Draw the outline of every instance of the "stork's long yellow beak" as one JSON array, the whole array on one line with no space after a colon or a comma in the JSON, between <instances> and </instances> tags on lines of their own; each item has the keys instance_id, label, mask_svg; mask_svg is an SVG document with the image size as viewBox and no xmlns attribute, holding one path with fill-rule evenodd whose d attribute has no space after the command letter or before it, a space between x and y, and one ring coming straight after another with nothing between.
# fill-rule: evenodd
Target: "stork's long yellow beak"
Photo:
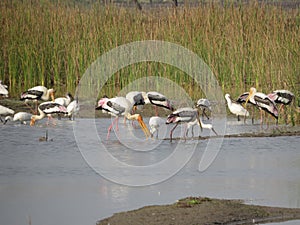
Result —
<instances>
[{"instance_id":1,"label":"stork's long yellow beak","mask_svg":"<svg viewBox=\"0 0 300 225\"><path fill-rule=\"evenodd\" d=\"M151 134L148 128L144 122L142 118L142 116L139 116L137 119L137 120L139 123L139 124L141 127L146 137L147 138L151 136Z\"/></svg>"},{"instance_id":2,"label":"stork's long yellow beak","mask_svg":"<svg viewBox=\"0 0 300 225\"><path fill-rule=\"evenodd\" d=\"M251 89L247 98L246 97L246 102L244 104L244 108L246 108L248 102L251 97L252 97L253 93L252 89Z\"/></svg>"},{"instance_id":3,"label":"stork's long yellow beak","mask_svg":"<svg viewBox=\"0 0 300 225\"><path fill-rule=\"evenodd\" d=\"M34 126L35 124L35 120L36 119L32 118L31 117L30 126Z\"/></svg>"},{"instance_id":4,"label":"stork's long yellow beak","mask_svg":"<svg viewBox=\"0 0 300 225\"><path fill-rule=\"evenodd\" d=\"M50 94L52 101L53 103L55 98L54 96L54 92L51 92Z\"/></svg>"}]
</instances>

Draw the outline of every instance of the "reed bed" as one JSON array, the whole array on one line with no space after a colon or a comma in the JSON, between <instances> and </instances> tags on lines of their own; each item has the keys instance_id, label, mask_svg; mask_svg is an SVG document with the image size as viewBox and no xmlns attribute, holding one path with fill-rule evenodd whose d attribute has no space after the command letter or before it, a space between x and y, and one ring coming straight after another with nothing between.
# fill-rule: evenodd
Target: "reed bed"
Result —
<instances>
[{"instance_id":1,"label":"reed bed","mask_svg":"<svg viewBox=\"0 0 300 225\"><path fill-rule=\"evenodd\" d=\"M277 6L260 4L252 1L248 4L236 3L220 4L214 1L191 7L187 5L179 8L173 8L171 3L167 6L151 8L141 11L128 7L123 7L112 5L104 5L98 1L87 6L75 4L67 4L56 1L45 0L17 1L10 1L1 1L0 6L1 31L0 36L1 53L0 58L0 79L9 86L12 97L18 97L21 91L36 85L44 85L50 87L55 87L59 94L69 91L73 93L82 76L91 63L104 53L118 46L135 41L146 40L162 40L172 42L184 46L199 55L212 70L220 84L224 93L229 93L234 97L254 86L260 91L267 93L276 89L287 89L296 94L295 104L299 106L300 86L300 19L299 8L284 8ZM193 100L204 96L197 84L192 78L180 70L169 65L153 62L145 62L129 66L119 71L109 79L99 95L106 94L113 96L136 79L149 76L157 76L167 78L175 82L185 89ZM299 122L299 113L291 115Z\"/></svg>"}]
</instances>

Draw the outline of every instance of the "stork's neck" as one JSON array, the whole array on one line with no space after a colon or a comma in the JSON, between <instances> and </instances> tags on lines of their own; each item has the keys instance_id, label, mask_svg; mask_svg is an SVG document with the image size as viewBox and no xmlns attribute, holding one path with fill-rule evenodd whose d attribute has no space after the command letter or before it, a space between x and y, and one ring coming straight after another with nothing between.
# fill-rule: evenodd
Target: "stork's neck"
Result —
<instances>
[{"instance_id":1,"label":"stork's neck","mask_svg":"<svg viewBox=\"0 0 300 225\"><path fill-rule=\"evenodd\" d=\"M232 101L230 97L228 96L226 96L227 104L230 105L232 104Z\"/></svg>"},{"instance_id":2,"label":"stork's neck","mask_svg":"<svg viewBox=\"0 0 300 225\"><path fill-rule=\"evenodd\" d=\"M34 120L39 120L43 119L46 115L39 107L38 110L40 115L34 115L32 116L36 119Z\"/></svg>"}]
</instances>

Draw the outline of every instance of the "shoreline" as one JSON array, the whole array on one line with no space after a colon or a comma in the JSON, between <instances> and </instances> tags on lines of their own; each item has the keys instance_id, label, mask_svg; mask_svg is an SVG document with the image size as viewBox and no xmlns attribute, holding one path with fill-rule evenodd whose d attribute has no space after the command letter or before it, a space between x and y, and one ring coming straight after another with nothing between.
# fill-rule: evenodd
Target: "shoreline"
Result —
<instances>
[{"instance_id":1,"label":"shoreline","mask_svg":"<svg viewBox=\"0 0 300 225\"><path fill-rule=\"evenodd\" d=\"M117 224L128 225L143 224L148 225L152 224L159 225L172 224L183 225L204 224L208 225L213 224L249 224L277 222L281 222L300 219L300 208L288 208L253 205L246 204L241 200L236 200L218 199L203 197L186 197L188 198L181 199L172 204L145 206L139 209L116 213L109 217L101 220L96 223L98 225Z\"/></svg>"}]
</instances>

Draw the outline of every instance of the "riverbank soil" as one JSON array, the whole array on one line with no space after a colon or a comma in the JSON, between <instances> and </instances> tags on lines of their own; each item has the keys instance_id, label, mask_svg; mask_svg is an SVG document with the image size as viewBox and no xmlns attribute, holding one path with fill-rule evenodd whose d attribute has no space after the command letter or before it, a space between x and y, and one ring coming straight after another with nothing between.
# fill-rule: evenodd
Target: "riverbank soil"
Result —
<instances>
[{"instance_id":1,"label":"riverbank soil","mask_svg":"<svg viewBox=\"0 0 300 225\"><path fill-rule=\"evenodd\" d=\"M170 205L161 205L147 206L139 209L126 212L117 213L110 217L102 220L97 223L97 225L165 225L171 224L174 225L196 225L235 224L251 224L286 221L289 220L300 219L300 208L285 208L250 205L245 204L239 200L223 200L199 197L189 197L184 199L179 200L175 203Z\"/></svg>"}]
</instances>

